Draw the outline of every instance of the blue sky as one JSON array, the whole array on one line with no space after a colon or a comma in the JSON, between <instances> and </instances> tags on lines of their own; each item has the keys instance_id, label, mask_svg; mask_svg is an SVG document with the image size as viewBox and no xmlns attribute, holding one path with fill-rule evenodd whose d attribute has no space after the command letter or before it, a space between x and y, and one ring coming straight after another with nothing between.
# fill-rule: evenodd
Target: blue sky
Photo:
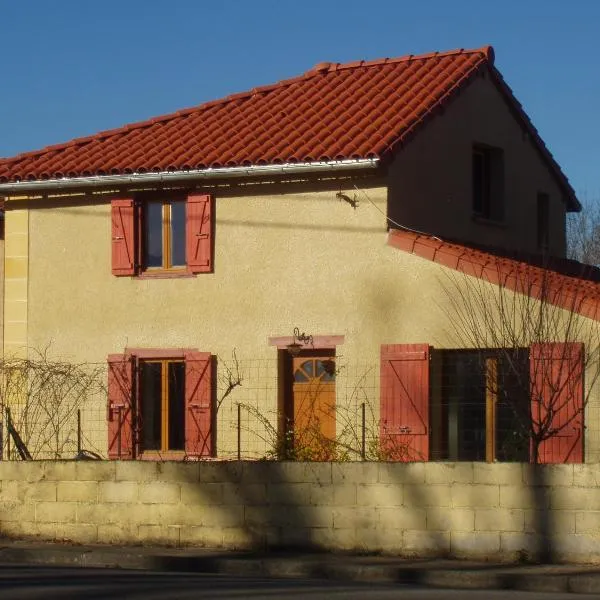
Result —
<instances>
[{"instance_id":1,"label":"blue sky","mask_svg":"<svg viewBox=\"0 0 600 600\"><path fill-rule=\"evenodd\" d=\"M496 64L524 107L582 199L600 199L600 35L600 3L596 0L505 0L494 2L449 0L407 1L222 0L218 2L203 0L103 0L96 2L85 0L0 0L0 46L3 76L0 91L0 157L12 155L155 116L302 73L321 61L344 62L491 44L496 50Z\"/></svg>"}]
</instances>

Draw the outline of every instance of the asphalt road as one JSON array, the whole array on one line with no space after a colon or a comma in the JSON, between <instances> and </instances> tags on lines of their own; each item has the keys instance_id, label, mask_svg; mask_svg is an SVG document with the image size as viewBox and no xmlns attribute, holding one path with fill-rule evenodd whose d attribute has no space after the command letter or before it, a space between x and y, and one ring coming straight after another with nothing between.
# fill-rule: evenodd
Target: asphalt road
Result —
<instances>
[{"instance_id":1,"label":"asphalt road","mask_svg":"<svg viewBox=\"0 0 600 600\"><path fill-rule=\"evenodd\" d=\"M263 599L290 598L294 600L312 599L381 600L395 599L404 600L473 600L481 598L488 600L559 600L571 595L500 591L434 590L395 585L373 585L357 583L320 582L300 580L283 580L172 573L161 573L107 569L58 568L0 565L0 599L5 600L70 599L81 598L85 600L116 599L162 600L171 599L213 598L222 600L242 598Z\"/></svg>"}]
</instances>

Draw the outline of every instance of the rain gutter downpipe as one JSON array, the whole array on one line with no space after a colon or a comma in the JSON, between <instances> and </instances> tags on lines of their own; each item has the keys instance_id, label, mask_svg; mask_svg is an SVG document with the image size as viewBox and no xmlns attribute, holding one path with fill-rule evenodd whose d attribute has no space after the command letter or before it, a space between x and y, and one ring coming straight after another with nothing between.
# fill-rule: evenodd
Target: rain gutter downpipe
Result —
<instances>
[{"instance_id":1,"label":"rain gutter downpipe","mask_svg":"<svg viewBox=\"0 0 600 600\"><path fill-rule=\"evenodd\" d=\"M209 168L205 169L107 175L99 175L80 177L65 177L41 180L0 183L0 193L18 193L24 191L47 190L62 190L70 188L78 188L118 185L162 183L186 181L193 180L295 174L326 172L363 169L375 169L379 164L379 158L294 163L288 163L276 165L254 165L238 167Z\"/></svg>"}]
</instances>

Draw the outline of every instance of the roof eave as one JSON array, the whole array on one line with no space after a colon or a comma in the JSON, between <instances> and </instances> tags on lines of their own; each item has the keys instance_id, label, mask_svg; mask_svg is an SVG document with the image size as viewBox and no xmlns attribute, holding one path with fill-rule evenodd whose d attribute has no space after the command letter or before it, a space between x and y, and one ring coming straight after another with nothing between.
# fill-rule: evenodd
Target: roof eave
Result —
<instances>
[{"instance_id":1,"label":"roof eave","mask_svg":"<svg viewBox=\"0 0 600 600\"><path fill-rule=\"evenodd\" d=\"M374 158L346 159L342 160L241 166L200 169L196 170L164 171L158 172L87 176L83 177L65 177L52 179L8 182L0 183L0 193L16 193L27 191L61 190L75 188L98 187L113 185L123 185L179 182L209 179L237 178L256 177L266 175L283 174L307 174L338 171L347 171L369 169L374 169L379 166L380 158Z\"/></svg>"}]
</instances>

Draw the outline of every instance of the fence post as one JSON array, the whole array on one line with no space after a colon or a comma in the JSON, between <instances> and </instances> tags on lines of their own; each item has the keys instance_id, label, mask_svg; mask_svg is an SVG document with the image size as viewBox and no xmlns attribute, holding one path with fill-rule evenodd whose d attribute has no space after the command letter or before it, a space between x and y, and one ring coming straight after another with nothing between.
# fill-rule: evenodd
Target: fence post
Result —
<instances>
[{"instance_id":1,"label":"fence post","mask_svg":"<svg viewBox=\"0 0 600 600\"><path fill-rule=\"evenodd\" d=\"M77 411L77 453L79 457L81 454L82 449L81 436L81 411L79 408Z\"/></svg>"},{"instance_id":2,"label":"fence post","mask_svg":"<svg viewBox=\"0 0 600 600\"><path fill-rule=\"evenodd\" d=\"M366 406L364 402L361 405L361 432L362 436L361 443L361 451L362 461L366 460Z\"/></svg>"},{"instance_id":3,"label":"fence post","mask_svg":"<svg viewBox=\"0 0 600 600\"><path fill-rule=\"evenodd\" d=\"M238 402L237 407L237 460L240 461L241 459L241 406Z\"/></svg>"}]
</instances>

